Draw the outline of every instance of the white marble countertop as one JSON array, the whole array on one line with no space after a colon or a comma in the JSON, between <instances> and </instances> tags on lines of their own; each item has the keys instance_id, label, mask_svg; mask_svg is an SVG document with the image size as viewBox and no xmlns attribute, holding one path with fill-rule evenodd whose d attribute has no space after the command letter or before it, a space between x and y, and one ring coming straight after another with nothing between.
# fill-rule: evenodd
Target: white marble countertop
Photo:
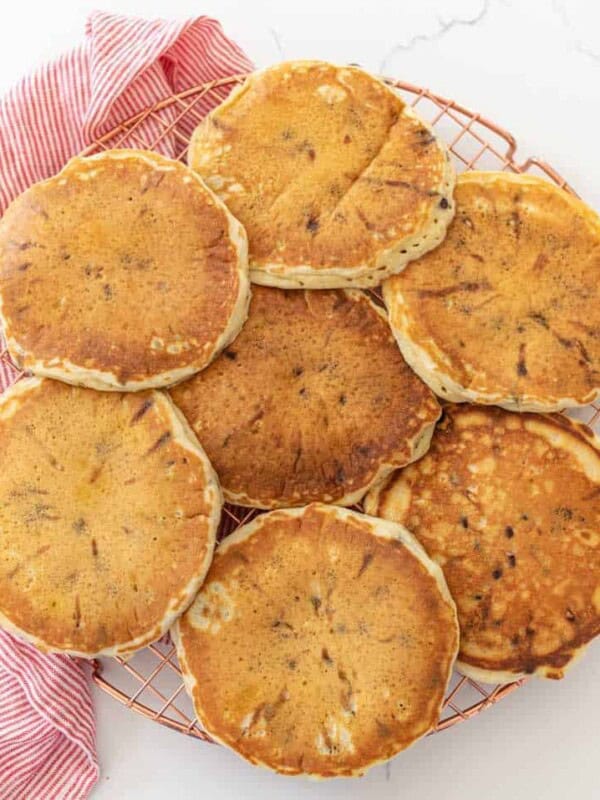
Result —
<instances>
[{"instance_id":1,"label":"white marble countertop","mask_svg":"<svg viewBox=\"0 0 600 800\"><path fill-rule=\"evenodd\" d=\"M206 13L221 19L227 33L238 41L259 66L286 58L317 57L340 62L357 62L367 68L428 87L496 121L517 136L519 161L534 153L551 162L590 204L600 211L600 164L597 144L600 126L600 6L587 0L427 0L380 0L335 2L331 0L203 0L102 0L95 2L19 0L4 8L0 30L0 93L24 73L80 39L86 14L95 7L145 16L182 17ZM95 692L102 777L93 797L97 800L149 800L173 796L178 800L234 798L316 798L328 800L360 798L429 800L595 800L600 797L600 775L598 771L600 691L600 647L598 643L561 683L533 681L484 714L447 732L426 739L385 767L374 768L364 779L320 784L276 777L253 768L221 748L204 745L142 719L99 692Z\"/></svg>"}]
</instances>

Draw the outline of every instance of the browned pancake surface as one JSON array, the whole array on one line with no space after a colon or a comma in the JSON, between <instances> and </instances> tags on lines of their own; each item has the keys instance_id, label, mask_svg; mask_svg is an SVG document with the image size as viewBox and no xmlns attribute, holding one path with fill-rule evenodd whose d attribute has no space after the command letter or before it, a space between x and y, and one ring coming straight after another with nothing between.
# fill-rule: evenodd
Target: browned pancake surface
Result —
<instances>
[{"instance_id":1,"label":"browned pancake surface","mask_svg":"<svg viewBox=\"0 0 600 800\"><path fill-rule=\"evenodd\" d=\"M600 222L595 214L580 201L550 183L531 176L473 172L459 176L456 192L457 213L441 246L386 283L385 294L391 321L407 359L440 395L449 399L493 403L530 410L551 410L592 401L600 388ZM424 351L409 356L411 344Z\"/></svg>"},{"instance_id":2,"label":"browned pancake surface","mask_svg":"<svg viewBox=\"0 0 600 800\"><path fill-rule=\"evenodd\" d=\"M244 319L247 294L245 264L240 265L239 243L230 237L230 218L222 206L185 166L154 154L135 151L111 151L95 158L74 158L57 176L30 188L11 205L0 224L0 293L11 353L18 363L46 374L49 369L62 370L61 379L89 384L95 378L113 385L96 388L115 388L130 382L130 389L169 384L202 368L236 332Z\"/></svg>"},{"instance_id":3,"label":"browned pancake surface","mask_svg":"<svg viewBox=\"0 0 600 800\"><path fill-rule=\"evenodd\" d=\"M209 732L250 761L287 774L305 773L323 777L356 774L407 747L436 724L456 650L458 636L453 605L435 567L403 543L404 530L344 509L315 505L300 510L274 512L257 519L219 547L202 592L178 624L179 654L199 718Z\"/></svg>"},{"instance_id":4,"label":"browned pancake surface","mask_svg":"<svg viewBox=\"0 0 600 800\"><path fill-rule=\"evenodd\" d=\"M386 85L361 70L318 62L289 62L249 76L245 86L214 111L195 131L190 148L189 162L226 203L248 230L252 278L273 286L278 277L301 286L326 287L312 282L336 275L338 282L327 286L375 285L411 258L436 244L453 214L452 191L454 175L445 150L433 134ZM407 249L384 255L405 240Z\"/></svg>"},{"instance_id":5,"label":"browned pancake surface","mask_svg":"<svg viewBox=\"0 0 600 800\"><path fill-rule=\"evenodd\" d=\"M429 452L423 459L398 473L367 498L367 511L401 523L415 534L430 556L441 565L458 609L461 632L460 662L467 668L514 675L536 672L558 678L578 650L600 632L600 454L586 430L559 416L517 415L497 409L468 406L449 408L437 428Z\"/></svg>"},{"instance_id":6,"label":"browned pancake surface","mask_svg":"<svg viewBox=\"0 0 600 800\"><path fill-rule=\"evenodd\" d=\"M65 649L85 655L116 653L143 646L159 637L192 599L210 562L220 510L220 492L207 459L192 438L187 442L167 396L156 392L137 394L98 393L47 380L31 379L0 404L0 623L25 634L44 649Z\"/></svg>"},{"instance_id":7,"label":"browned pancake surface","mask_svg":"<svg viewBox=\"0 0 600 800\"><path fill-rule=\"evenodd\" d=\"M440 409L433 395L404 363L385 319L364 293L337 291L291 291L254 287L248 321L239 336L208 369L172 390L172 396L196 432L216 470L227 497L234 502L261 507L300 505L313 500L356 503L372 482L394 466L403 465L424 449Z\"/></svg>"}]
</instances>

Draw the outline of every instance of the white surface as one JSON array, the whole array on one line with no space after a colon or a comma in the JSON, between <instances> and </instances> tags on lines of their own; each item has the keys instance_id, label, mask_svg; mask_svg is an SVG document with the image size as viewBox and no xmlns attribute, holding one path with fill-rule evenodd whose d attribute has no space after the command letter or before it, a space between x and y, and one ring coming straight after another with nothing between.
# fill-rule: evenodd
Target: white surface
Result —
<instances>
[{"instance_id":1,"label":"white surface","mask_svg":"<svg viewBox=\"0 0 600 800\"><path fill-rule=\"evenodd\" d=\"M459 0L399 0L360 2L218 0L97 0L105 9L149 16L187 16L206 13L216 16L259 66L287 57L318 57L341 62L351 62L432 88L499 122L518 138L520 160L533 153L547 158L595 208L600 209L600 164L597 156L600 118L600 5L585 0L546 2ZM181 800L200 798L277 798L447 800L593 800L600 797L598 713L600 709L600 648L597 644L562 683L533 682L478 718L417 744L414 749L360 780L318 784L275 777L246 765L224 749L200 744L134 715L106 696L96 693L102 778L94 800L149 800L171 796ZM89 2L18 0L5 5L0 32L0 93L28 70L81 39L86 14L98 4Z\"/></svg>"}]
</instances>

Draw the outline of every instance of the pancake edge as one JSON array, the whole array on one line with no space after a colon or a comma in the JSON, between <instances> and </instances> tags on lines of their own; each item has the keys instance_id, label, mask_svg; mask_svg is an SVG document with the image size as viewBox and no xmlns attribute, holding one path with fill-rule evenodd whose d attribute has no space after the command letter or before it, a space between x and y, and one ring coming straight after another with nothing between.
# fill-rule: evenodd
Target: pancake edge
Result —
<instances>
[{"instance_id":1,"label":"pancake edge","mask_svg":"<svg viewBox=\"0 0 600 800\"><path fill-rule=\"evenodd\" d=\"M366 288L378 286L382 281L402 271L408 264L436 247L443 241L448 226L454 217L456 204L453 200L445 210L439 207L432 208L427 223L418 233L396 240L391 246L377 254L373 264L365 263L352 267L329 267L321 270L309 264L287 265L271 262L258 266L249 265L251 282L260 285L285 289L299 289ZM188 165L193 169L196 140L200 138L201 126L209 119L220 116L266 72L283 67L304 68L321 65L363 74L383 86L403 103L402 115L415 119L434 136L438 150L445 156L445 165L439 188L448 198L453 199L456 176L446 144L434 133L433 128L428 122L420 118L402 97L399 90L386 84L382 79L356 66L344 66L317 60L295 60L279 63L250 73L243 84L235 88L222 104L218 106L199 124L192 135L188 152Z\"/></svg>"},{"instance_id":2,"label":"pancake edge","mask_svg":"<svg viewBox=\"0 0 600 800\"><path fill-rule=\"evenodd\" d=\"M26 369L39 376L51 378L77 386L103 391L132 392L169 387L189 378L209 365L218 355L239 333L247 318L251 294L248 266L248 244L245 229L216 194L208 187L197 173L184 165L152 151L120 149L115 149L88 156L74 156L65 165L59 173L35 184L36 186L54 183L68 170L75 169L80 162L108 160L141 160L153 167L166 171L182 169L204 190L217 208L224 212L228 225L228 234L237 255L238 292L228 324L217 340L208 358L187 366L148 376L142 379L120 382L114 372L82 367L65 358L39 359L30 358L30 353L10 334L10 326L3 312L2 290L0 286L0 325L4 330L8 351L17 365L21 364L23 359L27 359Z\"/></svg>"},{"instance_id":3,"label":"pancake edge","mask_svg":"<svg viewBox=\"0 0 600 800\"><path fill-rule=\"evenodd\" d=\"M600 398L600 386L577 398L525 394L517 398L504 392L474 391L458 383L444 368L449 366L447 357L432 338L425 340L434 356L411 337L410 332L411 321L409 307L402 292L394 288L386 281L383 285L383 297L388 313L388 320L399 347L407 363L438 397L454 403L471 403L483 405L496 405L508 411L549 413L588 405ZM536 176L498 172L471 171L460 174L459 179L461 183L478 183L489 186L499 180L513 182L517 185L542 186L561 193L570 205L591 224L597 227L600 241L600 220L594 211L578 198L546 180Z\"/></svg>"},{"instance_id":4,"label":"pancake edge","mask_svg":"<svg viewBox=\"0 0 600 800\"><path fill-rule=\"evenodd\" d=\"M569 660L560 668L545 664L539 664L533 672L526 672L484 668L460 659L460 646L455 665L455 669L463 675L473 680L493 684L499 684L510 683L534 677L550 679L562 679L571 666L580 660L595 637L569 651ZM543 425L557 425L596 450L600 457L600 435L596 434L589 426L579 420L556 414L550 414L540 418L539 423ZM371 488L364 501L365 512L377 518L381 491L386 490L394 475L390 475ZM479 409L474 404L473 409L480 414L483 409ZM402 468L397 471L401 472Z\"/></svg>"},{"instance_id":5,"label":"pancake edge","mask_svg":"<svg viewBox=\"0 0 600 800\"><path fill-rule=\"evenodd\" d=\"M16 625L0 611L0 627L32 644L39 650L45 653L61 653L90 660L102 656L111 657L128 656L165 635L178 617L187 609L200 589L212 562L222 507L222 496L217 476L196 437L181 413L174 405L166 393L158 391L152 391L153 399L157 405L162 405L168 416L173 434L173 440L198 458L202 464L206 478L206 486L204 492L204 499L212 508L209 518L209 535L206 550L206 554L198 572L179 593L179 599L170 601L162 618L149 630L131 640L113 645L94 652L83 651L68 647L64 648L55 647L41 638ZM3 407L7 402L18 401L10 416L18 410L20 397L43 385L43 379L36 377L20 381L0 396L0 422L6 418L1 415Z\"/></svg>"},{"instance_id":6,"label":"pancake edge","mask_svg":"<svg viewBox=\"0 0 600 800\"><path fill-rule=\"evenodd\" d=\"M244 507L261 509L267 511L292 507L301 507L315 502L345 507L358 504L372 486L383 481L395 470L407 466L423 457L429 449L436 426L442 414L442 407L438 405L438 412L436 418L424 423L412 439L406 439L410 449L409 460L392 459L392 463L385 461L381 463L375 474L367 483L351 492L347 492L339 498L328 497L324 499L306 502L298 502L298 506L290 506L290 498L279 501L275 499L269 503L252 497L244 492L233 492L222 486L223 495L228 503ZM345 295L355 302L359 302L364 298L389 328L388 321L384 310L378 305L363 291L356 289L342 289ZM432 398L437 401L436 397Z\"/></svg>"},{"instance_id":7,"label":"pancake edge","mask_svg":"<svg viewBox=\"0 0 600 800\"><path fill-rule=\"evenodd\" d=\"M203 719L201 710L197 706L193 694L198 682L191 672L185 653L185 644L178 619L171 631L171 636L176 648L186 690L192 701L193 707L201 726L214 740L251 764L288 777L307 778L317 781L326 780L332 777L357 777L364 774L373 767L391 760L399 753L408 749L434 729L439 719L448 687L451 679L459 644L460 635L456 607L449 591L441 568L428 557L424 549L413 535L402 525L338 506L321 503L312 503L305 506L276 510L260 515L222 540L215 552L215 558L225 554L231 546L242 543L258 533L266 522L273 518L295 518L301 516L308 510L316 510L333 513L339 521L354 519L361 523L366 522L369 526L371 535L384 539L401 541L411 555L416 558L434 580L437 588L443 600L452 613L453 617L456 646L455 655L452 661L435 721L427 730L389 758L376 759L356 769L325 776L318 773L288 773L283 770L279 770L260 760L249 758L239 752L213 732Z\"/></svg>"}]
</instances>

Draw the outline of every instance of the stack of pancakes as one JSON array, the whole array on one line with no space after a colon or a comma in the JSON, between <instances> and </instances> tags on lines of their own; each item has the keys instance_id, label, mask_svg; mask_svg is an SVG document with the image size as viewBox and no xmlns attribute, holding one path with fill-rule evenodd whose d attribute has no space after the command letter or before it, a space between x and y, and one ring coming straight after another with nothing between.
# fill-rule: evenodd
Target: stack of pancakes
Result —
<instances>
[{"instance_id":1,"label":"stack of pancakes","mask_svg":"<svg viewBox=\"0 0 600 800\"><path fill-rule=\"evenodd\" d=\"M287 63L253 74L201 123L191 139L188 167L148 151L116 150L70 161L60 173L17 197L0 223L0 318L13 360L30 374L0 398L0 624L44 649L87 657L131 653L172 629L185 679L199 719L209 733L248 760L285 774L354 775L396 754L436 726L453 666L478 681L509 681L530 673L557 678L600 630L600 443L586 427L553 412L587 404L600 396L600 219L579 200L541 179L506 173L465 173L456 180L446 147L389 86L357 68L308 61ZM223 499L266 511L214 548Z\"/></svg>"}]
</instances>

